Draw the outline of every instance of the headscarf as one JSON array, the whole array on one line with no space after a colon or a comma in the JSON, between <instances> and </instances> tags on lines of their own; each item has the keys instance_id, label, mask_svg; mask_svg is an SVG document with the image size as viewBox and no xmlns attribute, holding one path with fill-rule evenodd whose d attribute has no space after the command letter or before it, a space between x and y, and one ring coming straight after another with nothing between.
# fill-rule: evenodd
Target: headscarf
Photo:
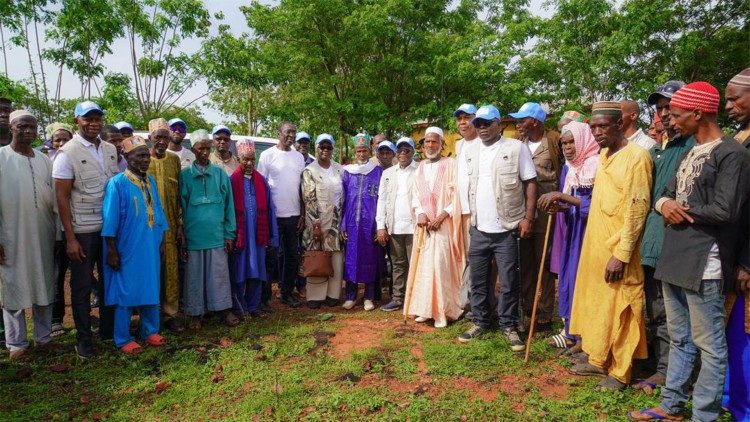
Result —
<instances>
[{"instance_id":1,"label":"headscarf","mask_svg":"<svg viewBox=\"0 0 750 422\"><path fill-rule=\"evenodd\" d=\"M569 132L573 135L576 151L573 160L567 162L569 169L567 173L564 185L563 192L570 195L573 187L589 186L593 186L596 171L599 159L599 146L591 132L589 125L584 123L572 121L563 127L562 133Z\"/></svg>"},{"instance_id":2,"label":"headscarf","mask_svg":"<svg viewBox=\"0 0 750 422\"><path fill-rule=\"evenodd\" d=\"M64 130L73 135L74 131L70 125L58 122L54 122L46 126L45 131L46 138L51 140L52 136L59 130Z\"/></svg>"}]
</instances>

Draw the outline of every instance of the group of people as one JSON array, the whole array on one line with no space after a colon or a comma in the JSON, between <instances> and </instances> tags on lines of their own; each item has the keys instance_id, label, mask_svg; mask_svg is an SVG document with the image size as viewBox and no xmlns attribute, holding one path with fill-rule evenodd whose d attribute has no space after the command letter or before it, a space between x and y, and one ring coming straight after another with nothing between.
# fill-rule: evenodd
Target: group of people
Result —
<instances>
[{"instance_id":1,"label":"group of people","mask_svg":"<svg viewBox=\"0 0 750 422\"><path fill-rule=\"evenodd\" d=\"M512 114L520 139L505 137L500 111L492 105L463 104L453 112L460 135L454 158L441 155L446 138L441 127L428 127L421 143L421 161L415 161L415 140L404 136L395 142L365 133L354 135L354 163L342 165L334 161L335 137L324 132L314 139L290 122L279 124L277 144L257 155L252 140L237 140L233 154L230 128L191 131L189 149L182 146L188 127L181 119L152 119L147 140L135 135L127 122L103 126L104 110L89 100L75 106L75 129L57 122L47 127L47 154L32 149L38 122L32 114L0 103L0 119L8 115L8 145L0 148L0 274L5 340L12 360L21 358L29 346L23 309L32 308L35 346L51 348L64 311L63 282L68 268L77 352L83 359L97 355L92 340L91 291L99 279L99 336L127 354L139 353L143 347L131 334L131 317L136 310L140 318L139 339L156 348L167 342L159 333L161 322L174 333L185 329L180 313L186 315L189 329L199 329L204 315L213 313L229 326L273 311L271 281L278 279L281 303L291 307L332 307L355 308L361 290L363 310L372 311L390 286L389 301L380 307L441 328L464 316L473 323L457 340L470 343L497 326L513 351L525 350L520 334L529 329L538 280L541 284L535 330L550 331L555 320L555 300L564 328L547 340L550 346L563 349L573 362L572 374L602 376L599 389L620 390L632 383L634 360L651 357L653 373L633 386L649 393L661 385L662 405L629 413L632 420L680 420L692 388L693 420L715 420L724 406L740 421L750 414L750 334L750 68L730 79L725 91L727 113L742 129L730 138L718 126L720 91L706 82L668 81L646 99L657 112L648 133L637 127L642 112L636 101L593 103L590 118L577 111L565 111L556 131L546 128L546 108L531 101ZM306 259L329 259L330 275L300 277ZM696 380L691 373L699 350L701 366Z\"/></svg>"}]
</instances>

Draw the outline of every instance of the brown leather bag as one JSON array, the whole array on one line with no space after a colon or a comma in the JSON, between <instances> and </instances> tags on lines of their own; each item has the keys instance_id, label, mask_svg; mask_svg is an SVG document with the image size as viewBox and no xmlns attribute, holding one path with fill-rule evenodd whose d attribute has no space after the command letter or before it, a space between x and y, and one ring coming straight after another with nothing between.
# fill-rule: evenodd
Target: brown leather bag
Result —
<instances>
[{"instance_id":1,"label":"brown leather bag","mask_svg":"<svg viewBox=\"0 0 750 422\"><path fill-rule=\"evenodd\" d=\"M299 272L299 275L303 277L332 277L334 273L332 262L332 251L305 250L303 254Z\"/></svg>"}]
</instances>

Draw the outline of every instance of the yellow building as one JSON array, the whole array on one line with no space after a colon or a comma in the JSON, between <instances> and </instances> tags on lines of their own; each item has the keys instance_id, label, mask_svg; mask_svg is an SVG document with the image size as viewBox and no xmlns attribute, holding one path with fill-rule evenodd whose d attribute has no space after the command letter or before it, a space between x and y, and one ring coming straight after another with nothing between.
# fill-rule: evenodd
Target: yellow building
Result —
<instances>
[{"instance_id":1,"label":"yellow building","mask_svg":"<svg viewBox=\"0 0 750 422\"><path fill-rule=\"evenodd\" d=\"M462 138L460 134L456 132L445 131L445 143L442 154L444 156L451 157L455 156L455 143ZM417 144L417 150L421 152L421 142L424 138L424 134L426 130L430 125L428 122L421 121L412 124L412 132L410 136ZM505 117L501 119L501 124L503 128L503 136L514 138L516 138L517 133L514 119Z\"/></svg>"}]
</instances>

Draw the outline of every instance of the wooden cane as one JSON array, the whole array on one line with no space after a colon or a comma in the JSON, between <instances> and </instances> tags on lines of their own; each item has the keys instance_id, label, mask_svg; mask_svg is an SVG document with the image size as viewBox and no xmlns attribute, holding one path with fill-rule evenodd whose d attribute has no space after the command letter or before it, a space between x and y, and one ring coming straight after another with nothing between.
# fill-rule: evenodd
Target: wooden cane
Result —
<instances>
[{"instance_id":1,"label":"wooden cane","mask_svg":"<svg viewBox=\"0 0 750 422\"><path fill-rule=\"evenodd\" d=\"M408 293L407 291L406 300L404 306L404 324L406 324L408 320L408 311L410 304L412 296L413 286L414 282L412 280L412 283L407 285ZM418 231L417 240L416 238L418 250L421 250L424 246L424 240L427 229L428 228L424 227Z\"/></svg>"},{"instance_id":2,"label":"wooden cane","mask_svg":"<svg viewBox=\"0 0 750 422\"><path fill-rule=\"evenodd\" d=\"M529 358L532 340L533 338L536 319L537 309L541 294L541 285L544 274L544 268L547 254L549 237L552 225L552 220L553 214L548 214L547 224L544 243L543 252L538 275L532 312L524 359L524 363L527 363Z\"/></svg>"}]
</instances>

